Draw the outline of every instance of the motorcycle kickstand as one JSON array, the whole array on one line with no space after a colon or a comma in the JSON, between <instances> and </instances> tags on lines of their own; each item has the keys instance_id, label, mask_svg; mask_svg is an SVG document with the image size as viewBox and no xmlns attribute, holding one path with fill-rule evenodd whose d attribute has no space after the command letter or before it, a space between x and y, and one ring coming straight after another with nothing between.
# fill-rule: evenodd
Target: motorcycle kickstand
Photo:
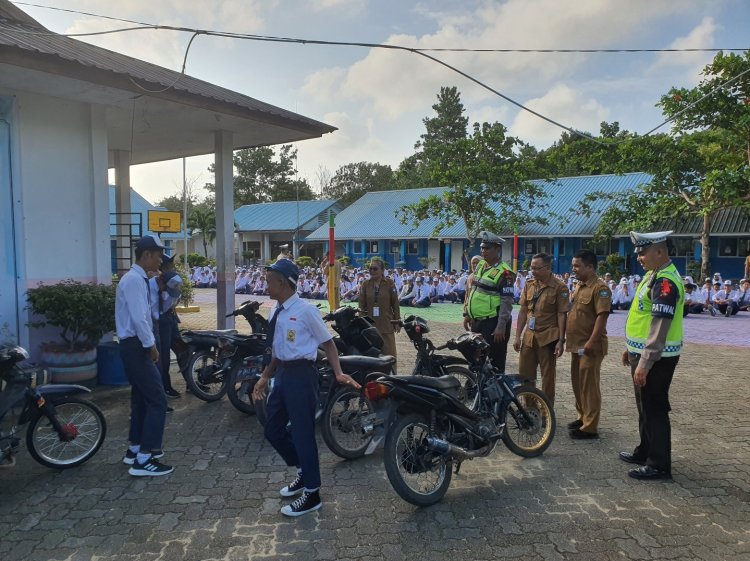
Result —
<instances>
[{"instance_id":1,"label":"motorcycle kickstand","mask_svg":"<svg viewBox=\"0 0 750 561\"><path fill-rule=\"evenodd\" d=\"M455 462L454 474L457 475L458 475L462 464L462 461L458 460L460 461Z\"/></svg>"}]
</instances>

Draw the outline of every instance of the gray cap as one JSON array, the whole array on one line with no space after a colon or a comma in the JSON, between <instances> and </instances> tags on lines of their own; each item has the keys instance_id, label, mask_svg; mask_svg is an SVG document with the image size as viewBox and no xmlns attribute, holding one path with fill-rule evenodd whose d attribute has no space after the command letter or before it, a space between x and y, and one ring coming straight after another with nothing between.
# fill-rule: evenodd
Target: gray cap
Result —
<instances>
[{"instance_id":1,"label":"gray cap","mask_svg":"<svg viewBox=\"0 0 750 561\"><path fill-rule=\"evenodd\" d=\"M501 245L506 241L496 234L488 231L482 231L479 235L481 240L481 244L488 244Z\"/></svg>"},{"instance_id":2,"label":"gray cap","mask_svg":"<svg viewBox=\"0 0 750 561\"><path fill-rule=\"evenodd\" d=\"M632 231L630 233L631 239L635 247L635 252L639 254L639 250L654 244L665 242L669 236L674 232L672 231L667 231L648 233L640 233Z\"/></svg>"}]
</instances>

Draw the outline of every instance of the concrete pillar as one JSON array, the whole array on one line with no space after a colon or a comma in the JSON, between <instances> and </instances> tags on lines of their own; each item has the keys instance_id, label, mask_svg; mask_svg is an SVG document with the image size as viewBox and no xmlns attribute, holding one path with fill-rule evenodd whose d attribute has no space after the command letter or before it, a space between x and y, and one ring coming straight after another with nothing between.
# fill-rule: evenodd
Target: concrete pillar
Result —
<instances>
[{"instance_id":1,"label":"concrete pillar","mask_svg":"<svg viewBox=\"0 0 750 561\"><path fill-rule=\"evenodd\" d=\"M215 131L215 137L216 235L217 285L217 328L222 329L230 329L235 327L234 317L224 317L234 310L234 258L233 181L233 134L228 131Z\"/></svg>"},{"instance_id":2,"label":"concrete pillar","mask_svg":"<svg viewBox=\"0 0 750 561\"><path fill-rule=\"evenodd\" d=\"M130 267L131 255L134 262L134 254L129 247L131 243L131 235L138 236L137 228L126 225L132 223L132 217L127 213L131 213L130 178L130 152L122 150L113 150L115 174L116 211L119 215L116 221L121 224L117 227L117 236L116 240L117 250L117 268L120 278ZM145 234L145 226L139 235Z\"/></svg>"},{"instance_id":3,"label":"concrete pillar","mask_svg":"<svg viewBox=\"0 0 750 561\"><path fill-rule=\"evenodd\" d=\"M452 249L451 244L451 240L444 240L444 271L451 271L451 255Z\"/></svg>"},{"instance_id":4,"label":"concrete pillar","mask_svg":"<svg viewBox=\"0 0 750 561\"><path fill-rule=\"evenodd\" d=\"M108 163L106 117L104 105L90 105L90 132L89 161L91 181L91 213L94 235L92 241L92 262L94 266L94 275L98 283L110 284L113 274L111 259L109 202Z\"/></svg>"},{"instance_id":5,"label":"concrete pillar","mask_svg":"<svg viewBox=\"0 0 750 561\"><path fill-rule=\"evenodd\" d=\"M261 247L261 257L262 265L265 265L266 261L272 259L270 247L270 234L262 234Z\"/></svg>"},{"instance_id":6,"label":"concrete pillar","mask_svg":"<svg viewBox=\"0 0 750 561\"><path fill-rule=\"evenodd\" d=\"M561 272L559 270L559 238L553 238L553 272L557 273Z\"/></svg>"}]
</instances>

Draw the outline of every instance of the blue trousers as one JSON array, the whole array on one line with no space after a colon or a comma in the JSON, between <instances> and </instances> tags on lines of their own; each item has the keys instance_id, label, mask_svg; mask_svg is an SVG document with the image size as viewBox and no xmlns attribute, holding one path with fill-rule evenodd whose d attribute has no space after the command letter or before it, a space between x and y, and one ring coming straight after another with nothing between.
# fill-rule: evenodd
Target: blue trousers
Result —
<instances>
[{"instance_id":1,"label":"blue trousers","mask_svg":"<svg viewBox=\"0 0 750 561\"><path fill-rule=\"evenodd\" d=\"M319 399L319 382L317 369L311 364L278 368L274 380L274 385L267 403L267 422L265 428L265 436L288 466L296 466L301 468L303 481L306 489L311 490L319 488L321 483L318 453L315 430L315 415ZM286 428L291 421L291 429Z\"/></svg>"},{"instance_id":2,"label":"blue trousers","mask_svg":"<svg viewBox=\"0 0 750 561\"><path fill-rule=\"evenodd\" d=\"M179 329L177 317L174 313L162 315L159 321L159 342L160 364L163 385L165 390L172 388L171 378L169 372L170 371L171 357L170 352L179 334Z\"/></svg>"},{"instance_id":3,"label":"blue trousers","mask_svg":"<svg viewBox=\"0 0 750 561\"><path fill-rule=\"evenodd\" d=\"M150 359L149 351L143 347L140 341L137 337L122 339L119 345L120 354L126 375L131 385L131 414L129 436L130 444L139 445L144 452L161 449L166 417L167 402L160 371L156 364Z\"/></svg>"}]
</instances>

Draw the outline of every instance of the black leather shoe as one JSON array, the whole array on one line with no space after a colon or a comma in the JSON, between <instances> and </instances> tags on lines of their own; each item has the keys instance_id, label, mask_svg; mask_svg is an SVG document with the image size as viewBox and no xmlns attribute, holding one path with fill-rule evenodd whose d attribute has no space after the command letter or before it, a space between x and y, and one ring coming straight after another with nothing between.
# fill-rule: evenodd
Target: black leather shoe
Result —
<instances>
[{"instance_id":1,"label":"black leather shoe","mask_svg":"<svg viewBox=\"0 0 750 561\"><path fill-rule=\"evenodd\" d=\"M628 472L628 475L632 478L644 480L671 479L671 474L667 471L647 465L646 465L633 469Z\"/></svg>"},{"instance_id":2,"label":"black leather shoe","mask_svg":"<svg viewBox=\"0 0 750 561\"><path fill-rule=\"evenodd\" d=\"M637 464L641 465L645 464L646 459L639 459L633 453L623 451L619 453L619 458L623 461L627 463Z\"/></svg>"},{"instance_id":3,"label":"black leather shoe","mask_svg":"<svg viewBox=\"0 0 750 561\"><path fill-rule=\"evenodd\" d=\"M580 429L583 425L583 423L581 419L568 423L567 428L570 430Z\"/></svg>"},{"instance_id":4,"label":"black leather shoe","mask_svg":"<svg viewBox=\"0 0 750 561\"><path fill-rule=\"evenodd\" d=\"M598 439L599 437L598 433L585 432L578 429L574 429L569 432L569 436L573 439Z\"/></svg>"}]
</instances>

